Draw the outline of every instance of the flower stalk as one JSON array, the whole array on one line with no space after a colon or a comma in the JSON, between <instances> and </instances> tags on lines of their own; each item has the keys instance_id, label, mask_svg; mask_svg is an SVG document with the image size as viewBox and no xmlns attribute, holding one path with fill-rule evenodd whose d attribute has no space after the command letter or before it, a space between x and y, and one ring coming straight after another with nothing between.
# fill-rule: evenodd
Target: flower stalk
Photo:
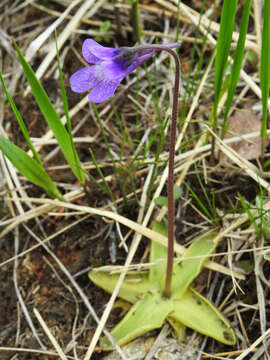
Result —
<instances>
[{"instance_id":1,"label":"flower stalk","mask_svg":"<svg viewBox=\"0 0 270 360\"><path fill-rule=\"evenodd\" d=\"M173 94L172 114L171 118L169 151L168 170L167 195L168 197L168 243L167 264L165 284L165 289L164 296L170 299L171 291L171 286L173 269L174 249L174 231L175 217L174 186L174 163L175 153L176 135L177 127L178 105L178 99L180 83L180 63L179 58L176 52L169 47L165 45L139 45L137 48L138 52L157 51L162 50L166 51L171 55L172 55L175 61L175 80Z\"/></svg>"},{"instance_id":2,"label":"flower stalk","mask_svg":"<svg viewBox=\"0 0 270 360\"><path fill-rule=\"evenodd\" d=\"M178 99L180 83L180 61L178 56L176 52L170 48L165 45L152 45L149 47L146 45L141 45L139 49L146 50L150 49L157 50L164 50L170 53L173 57L175 61L175 80L173 94L172 114L171 118L169 150L168 171L167 193L168 199L168 241L167 264L165 284L165 289L164 296L170 299L171 291L171 286L173 271L174 247L174 238L175 216L174 187L174 162L175 154L176 134L177 128L178 106Z\"/></svg>"},{"instance_id":3,"label":"flower stalk","mask_svg":"<svg viewBox=\"0 0 270 360\"><path fill-rule=\"evenodd\" d=\"M86 61L93 64L84 68L79 70L71 76L70 83L72 90L79 93L84 91L91 90L88 96L90 101L98 103L106 100L113 95L120 82L131 72L154 55L155 52L164 50L174 57L175 63L175 80L173 96L172 113L170 132L168 175L167 189L168 201L168 246L167 265L164 296L169 298L171 294L171 287L173 267L174 251L174 227L175 209L173 187L174 189L174 163L176 136L178 109L178 99L180 80L180 62L177 53L171 49L179 47L181 43L174 43L163 45L140 45L133 47L122 47L117 49L102 46L91 39L85 39L81 50Z\"/></svg>"},{"instance_id":4,"label":"flower stalk","mask_svg":"<svg viewBox=\"0 0 270 360\"><path fill-rule=\"evenodd\" d=\"M167 188L168 200L168 247L167 266L165 286L165 296L169 298L170 297L172 276L173 269L174 249L174 237L175 209L174 194L173 190L174 186L174 161L175 153L176 133L177 127L178 105L178 98L180 82L180 62L178 56L174 50L168 49L168 52L174 57L175 61L175 81L173 93L172 116L171 121L170 134L169 155L168 178Z\"/></svg>"}]
</instances>

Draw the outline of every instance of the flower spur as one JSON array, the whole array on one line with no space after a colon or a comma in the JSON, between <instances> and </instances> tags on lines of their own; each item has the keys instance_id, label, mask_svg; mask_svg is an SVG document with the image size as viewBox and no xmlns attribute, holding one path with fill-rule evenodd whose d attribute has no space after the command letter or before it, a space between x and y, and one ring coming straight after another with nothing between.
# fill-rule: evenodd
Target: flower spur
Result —
<instances>
[{"instance_id":1,"label":"flower spur","mask_svg":"<svg viewBox=\"0 0 270 360\"><path fill-rule=\"evenodd\" d=\"M74 73L70 78L71 89L75 92L81 93L92 89L88 96L90 101L97 103L103 102L113 95L118 86L124 78L139 66L153 56L153 54L157 51L175 48L180 46L180 43L174 43L163 45L140 45L132 47L126 47L114 48L102 46L92 39L87 39L83 42L82 49L82 53L85 60L92 65L83 68Z\"/></svg>"}]
</instances>

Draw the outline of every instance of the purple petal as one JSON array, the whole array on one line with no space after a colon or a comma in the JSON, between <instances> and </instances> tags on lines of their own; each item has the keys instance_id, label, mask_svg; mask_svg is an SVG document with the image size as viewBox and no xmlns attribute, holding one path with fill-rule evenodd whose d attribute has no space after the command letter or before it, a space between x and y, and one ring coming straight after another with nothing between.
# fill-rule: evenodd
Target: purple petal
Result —
<instances>
[{"instance_id":1,"label":"purple petal","mask_svg":"<svg viewBox=\"0 0 270 360\"><path fill-rule=\"evenodd\" d=\"M82 49L82 53L84 58L87 62L95 64L99 62L101 61L99 60L111 58L116 54L117 50L113 48L108 47L104 47L92 39L87 39L83 42Z\"/></svg>"},{"instance_id":2,"label":"purple petal","mask_svg":"<svg viewBox=\"0 0 270 360\"><path fill-rule=\"evenodd\" d=\"M118 79L121 78L121 79L126 76L126 70L128 69L123 70L121 66L122 65L117 62L112 60L110 61L102 61L102 63L100 65L104 74L106 78L106 79L111 80L113 81Z\"/></svg>"},{"instance_id":3,"label":"purple petal","mask_svg":"<svg viewBox=\"0 0 270 360\"><path fill-rule=\"evenodd\" d=\"M79 93L84 92L94 87L100 83L103 79L104 78L101 70L99 66L95 65L94 66L86 67L79 70L72 75L71 74L70 81L70 85L72 90Z\"/></svg>"},{"instance_id":4,"label":"purple petal","mask_svg":"<svg viewBox=\"0 0 270 360\"><path fill-rule=\"evenodd\" d=\"M143 63L153 56L154 52L153 50L148 50L144 52L143 51L143 55L135 55L133 59L131 58L130 60L125 58L126 57L121 58L121 56L119 56L110 61L103 61L100 65L104 74L107 79L115 80L120 78L124 78L126 76ZM131 64L129 66L125 67L127 61L131 61Z\"/></svg>"},{"instance_id":5,"label":"purple petal","mask_svg":"<svg viewBox=\"0 0 270 360\"><path fill-rule=\"evenodd\" d=\"M105 80L99 83L90 93L88 97L90 101L97 103L100 103L106 100L112 96L122 79L115 81Z\"/></svg>"},{"instance_id":6,"label":"purple petal","mask_svg":"<svg viewBox=\"0 0 270 360\"><path fill-rule=\"evenodd\" d=\"M150 53L140 56L135 56L134 60L132 61L131 65L124 69L122 67L120 62L116 60L104 61L100 62L100 66L104 75L106 79L114 81L121 79L121 80L125 77L144 62L150 58L153 55L154 51L151 51Z\"/></svg>"}]
</instances>

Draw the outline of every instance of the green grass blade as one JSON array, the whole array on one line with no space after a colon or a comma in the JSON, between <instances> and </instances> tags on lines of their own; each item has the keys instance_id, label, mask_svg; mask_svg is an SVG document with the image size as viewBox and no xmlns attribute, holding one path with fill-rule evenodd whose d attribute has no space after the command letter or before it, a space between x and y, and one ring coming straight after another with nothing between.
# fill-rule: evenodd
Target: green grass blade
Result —
<instances>
[{"instance_id":1,"label":"green grass blade","mask_svg":"<svg viewBox=\"0 0 270 360\"><path fill-rule=\"evenodd\" d=\"M222 131L222 137L224 137L226 130L226 125L229 112L235 92L240 73L245 47L245 41L248 27L250 11L251 4L252 0L246 0L243 11L240 28L239 36L236 49L234 54L233 63L231 71L230 81L226 103L225 113L223 122Z\"/></svg>"},{"instance_id":2,"label":"green grass blade","mask_svg":"<svg viewBox=\"0 0 270 360\"><path fill-rule=\"evenodd\" d=\"M250 220L250 221L254 227L255 230L257 235L258 239L260 239L261 235L260 236L261 233L259 228L256 222L256 220L254 216L251 211L250 207L249 206L245 201L243 197L242 197L240 193L238 193L239 199L243 208L246 212Z\"/></svg>"},{"instance_id":3,"label":"green grass blade","mask_svg":"<svg viewBox=\"0 0 270 360\"><path fill-rule=\"evenodd\" d=\"M262 148L261 152L262 154L262 158L264 158L264 154L265 142L267 134L267 123L268 103L270 87L270 27L270 0L264 0L264 19L262 35L261 53L260 76L260 83L262 95L263 119L261 128Z\"/></svg>"},{"instance_id":4,"label":"green grass blade","mask_svg":"<svg viewBox=\"0 0 270 360\"><path fill-rule=\"evenodd\" d=\"M18 170L21 173L31 182L36 185L41 187L47 192L49 196L63 200L63 198L61 194L49 176L45 171L43 167L38 164L37 161L32 158L20 148L16 145L11 142L6 138L2 135L0 135L0 149L4 154Z\"/></svg>"},{"instance_id":5,"label":"green grass blade","mask_svg":"<svg viewBox=\"0 0 270 360\"><path fill-rule=\"evenodd\" d=\"M188 189L193 197L197 202L206 216L211 220L214 221L214 220L211 213L208 210L202 202L198 196L189 185L185 182L185 184Z\"/></svg>"},{"instance_id":6,"label":"green grass blade","mask_svg":"<svg viewBox=\"0 0 270 360\"><path fill-rule=\"evenodd\" d=\"M43 167L43 165L32 143L27 129L21 115L14 102L10 94L7 89L1 72L0 73L0 79L1 83L11 107L20 127L24 137L29 147L32 152L34 157L41 167Z\"/></svg>"},{"instance_id":7,"label":"green grass blade","mask_svg":"<svg viewBox=\"0 0 270 360\"><path fill-rule=\"evenodd\" d=\"M62 99L64 107L65 114L67 126L67 129L75 161L75 165L78 170L79 178L80 182L85 185L85 180L84 171L81 164L79 157L77 153L73 139L71 121L69 115L69 111L67 98L64 84L64 80L60 62L58 45L57 42L57 37L55 32L56 50L57 60L59 75L60 84Z\"/></svg>"},{"instance_id":8,"label":"green grass blade","mask_svg":"<svg viewBox=\"0 0 270 360\"><path fill-rule=\"evenodd\" d=\"M225 72L227 66L231 43L237 5L238 0L224 0L222 11L221 19L220 28L217 45L217 51L215 65L215 81L214 88L215 92L214 107L214 123L213 130L215 131L217 126L216 119L217 109L220 96L220 93Z\"/></svg>"},{"instance_id":9,"label":"green grass blade","mask_svg":"<svg viewBox=\"0 0 270 360\"><path fill-rule=\"evenodd\" d=\"M158 174L158 164L160 160L160 156L162 151L163 150L166 138L166 129L169 118L165 118L163 125L162 123L159 128L153 136L153 137L149 139L148 147L149 151L152 145L153 145L155 140L157 143L157 145L154 151L154 158L153 169L149 183L147 193L147 195L148 201L151 197L152 189L154 188L154 184Z\"/></svg>"},{"instance_id":10,"label":"green grass blade","mask_svg":"<svg viewBox=\"0 0 270 360\"><path fill-rule=\"evenodd\" d=\"M115 201L114 196L111 190L110 186L107 181L96 159L94 155L94 153L90 147L89 149L90 155L97 171L102 180L103 180L104 188L103 188L107 193L111 199L112 203L113 202Z\"/></svg>"},{"instance_id":11,"label":"green grass blade","mask_svg":"<svg viewBox=\"0 0 270 360\"><path fill-rule=\"evenodd\" d=\"M196 164L195 165L195 171L197 179L199 183L201 189L206 200L210 211L209 212L211 215L212 216L211 219L213 222L217 222L218 220L216 212L216 209L217 208L213 207L213 200L215 204L215 201L212 197L212 201L209 197L206 189L200 177Z\"/></svg>"},{"instance_id":12,"label":"green grass blade","mask_svg":"<svg viewBox=\"0 0 270 360\"><path fill-rule=\"evenodd\" d=\"M81 173L81 168L78 168L76 164L76 157L75 159L70 138L65 127L62 123L46 93L44 89L35 75L34 72L23 56L16 44L15 47L25 74L31 88L36 101L43 115L49 126L52 130L57 141L64 155L66 160L70 166L75 176L83 183L84 178Z\"/></svg>"},{"instance_id":13,"label":"green grass blade","mask_svg":"<svg viewBox=\"0 0 270 360\"><path fill-rule=\"evenodd\" d=\"M120 187L121 195L123 196L125 205L126 207L128 203L125 191L124 192L122 177L122 172L119 168L111 149L110 144L108 139L100 117L100 115L96 106L95 103L91 103L93 109L96 116L99 127L107 150L113 166L114 172L116 174L117 178Z\"/></svg>"}]
</instances>

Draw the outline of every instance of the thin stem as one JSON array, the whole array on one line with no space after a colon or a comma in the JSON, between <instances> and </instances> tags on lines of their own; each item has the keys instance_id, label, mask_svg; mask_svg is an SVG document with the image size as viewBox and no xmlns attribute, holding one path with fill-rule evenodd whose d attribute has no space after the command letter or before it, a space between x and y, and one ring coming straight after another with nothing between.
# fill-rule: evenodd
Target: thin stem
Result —
<instances>
[{"instance_id":1,"label":"thin stem","mask_svg":"<svg viewBox=\"0 0 270 360\"><path fill-rule=\"evenodd\" d=\"M169 157L168 178L167 188L168 202L168 245L167 268L165 286L165 296L169 298L171 294L171 285L173 268L174 250L174 228L175 208L173 188L174 188L174 160L175 154L176 132L177 125L178 105L179 84L180 80L180 62L178 57L176 53L172 50L168 49L170 54L174 55L176 69L175 74L175 83L173 96L172 115L170 133Z\"/></svg>"},{"instance_id":2,"label":"thin stem","mask_svg":"<svg viewBox=\"0 0 270 360\"><path fill-rule=\"evenodd\" d=\"M168 246L167 265L165 285L165 291L164 295L169 298L171 294L171 285L173 268L174 252L174 230L175 208L173 188L174 188L174 160L175 154L176 132L177 125L178 107L178 99L180 80L180 62L177 53L173 50L165 45L152 45L149 47L146 45L140 45L137 47L146 50L164 50L170 53L174 57L175 63L175 81L173 97L172 111L172 115L170 133L169 155L168 176L167 188L168 202Z\"/></svg>"}]
</instances>

